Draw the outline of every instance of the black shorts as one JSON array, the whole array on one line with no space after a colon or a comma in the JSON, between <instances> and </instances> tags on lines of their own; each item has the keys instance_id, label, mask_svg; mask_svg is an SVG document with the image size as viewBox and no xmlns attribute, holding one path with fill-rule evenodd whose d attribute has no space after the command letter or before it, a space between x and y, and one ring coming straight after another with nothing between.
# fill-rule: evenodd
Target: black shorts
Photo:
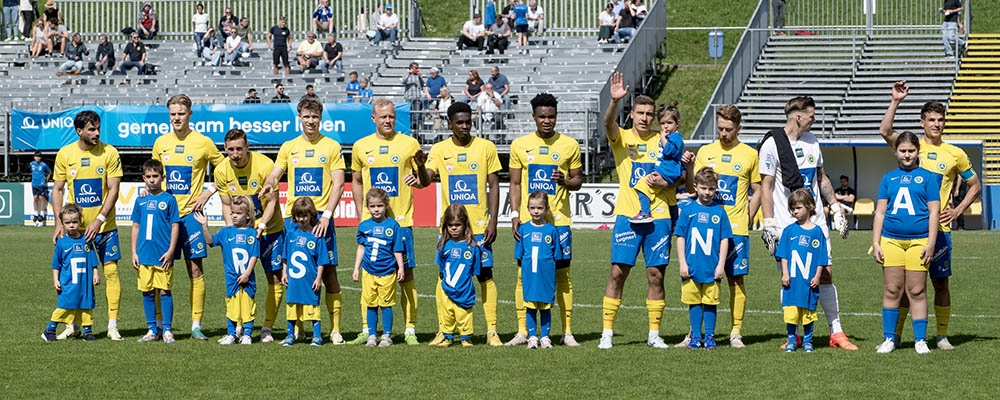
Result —
<instances>
[{"instance_id":1,"label":"black shorts","mask_svg":"<svg viewBox=\"0 0 1000 400\"><path fill-rule=\"evenodd\" d=\"M515 27L515 31L519 33L528 33L528 25L516 25Z\"/></svg>"},{"instance_id":2,"label":"black shorts","mask_svg":"<svg viewBox=\"0 0 1000 400\"><path fill-rule=\"evenodd\" d=\"M276 47L273 52L272 57L274 66L282 65L285 67L289 67L289 55L287 47L284 48Z\"/></svg>"},{"instance_id":3,"label":"black shorts","mask_svg":"<svg viewBox=\"0 0 1000 400\"><path fill-rule=\"evenodd\" d=\"M32 186L32 195L35 196L43 196L47 197L48 195L48 187L46 186Z\"/></svg>"}]
</instances>

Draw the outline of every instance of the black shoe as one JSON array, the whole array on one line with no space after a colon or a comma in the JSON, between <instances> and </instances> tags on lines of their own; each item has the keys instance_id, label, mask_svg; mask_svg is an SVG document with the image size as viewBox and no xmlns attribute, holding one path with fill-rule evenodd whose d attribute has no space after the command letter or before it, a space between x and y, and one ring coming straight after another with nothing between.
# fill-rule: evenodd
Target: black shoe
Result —
<instances>
[{"instance_id":1,"label":"black shoe","mask_svg":"<svg viewBox=\"0 0 1000 400\"><path fill-rule=\"evenodd\" d=\"M44 341L49 342L53 342L57 341L56 335L56 331L51 331L45 330L41 336Z\"/></svg>"},{"instance_id":2,"label":"black shoe","mask_svg":"<svg viewBox=\"0 0 1000 400\"><path fill-rule=\"evenodd\" d=\"M96 339L93 333L92 332L88 332L84 334L83 335L83 340L86 341L95 341Z\"/></svg>"}]
</instances>

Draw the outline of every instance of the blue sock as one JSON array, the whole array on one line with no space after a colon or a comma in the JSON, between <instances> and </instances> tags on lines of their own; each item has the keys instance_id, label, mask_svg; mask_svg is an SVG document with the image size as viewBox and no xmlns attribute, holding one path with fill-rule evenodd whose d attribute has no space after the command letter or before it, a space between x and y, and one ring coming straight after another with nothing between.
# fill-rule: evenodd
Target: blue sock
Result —
<instances>
[{"instance_id":1,"label":"blue sock","mask_svg":"<svg viewBox=\"0 0 1000 400\"><path fill-rule=\"evenodd\" d=\"M703 305L704 323L705 337L714 336L717 314L717 305Z\"/></svg>"},{"instance_id":2,"label":"blue sock","mask_svg":"<svg viewBox=\"0 0 1000 400\"><path fill-rule=\"evenodd\" d=\"M91 333L92 333L92 326L84 326L83 325L82 330L84 334ZM926 319L924 327L926 328Z\"/></svg>"},{"instance_id":3,"label":"blue sock","mask_svg":"<svg viewBox=\"0 0 1000 400\"><path fill-rule=\"evenodd\" d=\"M926 340L926 330L928 321L925 317L925 319L913 320L912 323L914 334L914 340L917 341Z\"/></svg>"},{"instance_id":4,"label":"blue sock","mask_svg":"<svg viewBox=\"0 0 1000 400\"><path fill-rule=\"evenodd\" d=\"M692 340L700 340L701 336L702 329L703 313L701 304L695 304L693 305L689 305L689 317L691 328L691 336Z\"/></svg>"},{"instance_id":5,"label":"blue sock","mask_svg":"<svg viewBox=\"0 0 1000 400\"><path fill-rule=\"evenodd\" d=\"M229 319L227 317L227 334L230 336L234 336L234 338L236 334L237 322Z\"/></svg>"},{"instance_id":6,"label":"blue sock","mask_svg":"<svg viewBox=\"0 0 1000 400\"><path fill-rule=\"evenodd\" d=\"M367 307L367 315L366 319L367 323L367 335L375 335L377 331L378 317L378 307Z\"/></svg>"},{"instance_id":7,"label":"blue sock","mask_svg":"<svg viewBox=\"0 0 1000 400\"><path fill-rule=\"evenodd\" d=\"M807 344L812 342L813 337L813 333L814 323L809 323L805 325L804 326L803 344Z\"/></svg>"},{"instance_id":8,"label":"blue sock","mask_svg":"<svg viewBox=\"0 0 1000 400\"><path fill-rule=\"evenodd\" d=\"M253 329L254 325L254 321L250 321L243 324L243 334L248 336L252 334Z\"/></svg>"},{"instance_id":9,"label":"blue sock","mask_svg":"<svg viewBox=\"0 0 1000 400\"><path fill-rule=\"evenodd\" d=\"M461 335L461 339L462 341L471 340L471 335Z\"/></svg>"},{"instance_id":10,"label":"blue sock","mask_svg":"<svg viewBox=\"0 0 1000 400\"><path fill-rule=\"evenodd\" d=\"M540 310L541 328L541 337L545 337L549 336L550 332L551 324L551 309L546 309L544 310Z\"/></svg>"},{"instance_id":11,"label":"blue sock","mask_svg":"<svg viewBox=\"0 0 1000 400\"><path fill-rule=\"evenodd\" d=\"M538 310L531 308L526 308L526 325L528 332L529 337L532 336L537 336L537 314Z\"/></svg>"},{"instance_id":12,"label":"blue sock","mask_svg":"<svg viewBox=\"0 0 1000 400\"><path fill-rule=\"evenodd\" d=\"M894 339L896 327L900 313L899 308L883 308L882 311L883 335L883 340L890 340Z\"/></svg>"},{"instance_id":13,"label":"blue sock","mask_svg":"<svg viewBox=\"0 0 1000 400\"><path fill-rule=\"evenodd\" d=\"M454 335L451 333L445 333L444 336L446 340L453 341L454 339Z\"/></svg>"},{"instance_id":14,"label":"blue sock","mask_svg":"<svg viewBox=\"0 0 1000 400\"><path fill-rule=\"evenodd\" d=\"M46 330L46 331L51 332L55 332L56 329L58 325L58 322L54 321L50 321Z\"/></svg>"},{"instance_id":15,"label":"blue sock","mask_svg":"<svg viewBox=\"0 0 1000 400\"><path fill-rule=\"evenodd\" d=\"M794 324L786 323L786 327L788 343L794 345L796 341L795 337L797 332L798 325Z\"/></svg>"},{"instance_id":16,"label":"blue sock","mask_svg":"<svg viewBox=\"0 0 1000 400\"><path fill-rule=\"evenodd\" d=\"M313 321L313 339L320 339L322 338L321 325L321 321L317 320L318 321Z\"/></svg>"},{"instance_id":17,"label":"blue sock","mask_svg":"<svg viewBox=\"0 0 1000 400\"><path fill-rule=\"evenodd\" d=\"M157 330L156 323L156 314L155 293L152 291L148 292L145 292L142 294L143 298L143 308L146 319L148 329L154 332Z\"/></svg>"},{"instance_id":18,"label":"blue sock","mask_svg":"<svg viewBox=\"0 0 1000 400\"><path fill-rule=\"evenodd\" d=\"M650 200L648 196L644 193L642 191L636 190L640 204L641 212L648 214L651 212L650 209L651 208L650 204Z\"/></svg>"},{"instance_id":19,"label":"blue sock","mask_svg":"<svg viewBox=\"0 0 1000 400\"><path fill-rule=\"evenodd\" d=\"M382 307L381 310L382 315L383 333L390 336L393 323L393 311L391 307Z\"/></svg>"},{"instance_id":20,"label":"blue sock","mask_svg":"<svg viewBox=\"0 0 1000 400\"><path fill-rule=\"evenodd\" d=\"M294 320L288 320L287 323L287 330L286 337L289 337L294 338L295 336L295 329L296 321Z\"/></svg>"}]
</instances>

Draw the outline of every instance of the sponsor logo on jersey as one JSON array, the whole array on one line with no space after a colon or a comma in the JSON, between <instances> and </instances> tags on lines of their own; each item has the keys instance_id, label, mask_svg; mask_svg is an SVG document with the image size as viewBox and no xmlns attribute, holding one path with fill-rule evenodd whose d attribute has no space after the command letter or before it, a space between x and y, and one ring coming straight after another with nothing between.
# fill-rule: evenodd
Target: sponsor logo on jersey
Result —
<instances>
[{"instance_id":1,"label":"sponsor logo on jersey","mask_svg":"<svg viewBox=\"0 0 1000 400\"><path fill-rule=\"evenodd\" d=\"M321 155L318 159L321 164L325 164L327 161L327 156L325 155Z\"/></svg>"},{"instance_id":2,"label":"sponsor logo on jersey","mask_svg":"<svg viewBox=\"0 0 1000 400\"><path fill-rule=\"evenodd\" d=\"M195 160L194 156L189 154L190 155L186 155L185 160L189 163L193 163Z\"/></svg>"},{"instance_id":3,"label":"sponsor logo on jersey","mask_svg":"<svg viewBox=\"0 0 1000 400\"><path fill-rule=\"evenodd\" d=\"M154 202L156 203L156 207L160 209L161 210L166 210L168 205L167 202L163 201L161 202Z\"/></svg>"},{"instance_id":4,"label":"sponsor logo on jersey","mask_svg":"<svg viewBox=\"0 0 1000 400\"><path fill-rule=\"evenodd\" d=\"M467 160L467 154L465 153L461 153L457 155L457 162L466 162Z\"/></svg>"},{"instance_id":5,"label":"sponsor logo on jersey","mask_svg":"<svg viewBox=\"0 0 1000 400\"><path fill-rule=\"evenodd\" d=\"M724 154L721 159L722 162L725 163L730 163L732 158L733 157L729 154Z\"/></svg>"},{"instance_id":6,"label":"sponsor logo on jersey","mask_svg":"<svg viewBox=\"0 0 1000 400\"><path fill-rule=\"evenodd\" d=\"M93 178L91 179L78 179L74 181L75 193L75 201L79 206L83 208L101 206L103 203L103 183L101 178Z\"/></svg>"},{"instance_id":7,"label":"sponsor logo on jersey","mask_svg":"<svg viewBox=\"0 0 1000 400\"><path fill-rule=\"evenodd\" d=\"M237 234L235 238L236 243L239 244L243 244L247 243L247 235L245 234Z\"/></svg>"},{"instance_id":8,"label":"sponsor logo on jersey","mask_svg":"<svg viewBox=\"0 0 1000 400\"><path fill-rule=\"evenodd\" d=\"M149 210L156 210L158 207L158 205L156 201L152 200L148 200L146 203L146 209Z\"/></svg>"},{"instance_id":9,"label":"sponsor logo on jersey","mask_svg":"<svg viewBox=\"0 0 1000 400\"><path fill-rule=\"evenodd\" d=\"M905 175L901 177L901 184L909 184L911 181L911 177L909 176Z\"/></svg>"},{"instance_id":10,"label":"sponsor logo on jersey","mask_svg":"<svg viewBox=\"0 0 1000 400\"><path fill-rule=\"evenodd\" d=\"M316 243L313 241L309 241L306 243L306 247L310 250L311 250L315 249Z\"/></svg>"},{"instance_id":11,"label":"sponsor logo on jersey","mask_svg":"<svg viewBox=\"0 0 1000 400\"><path fill-rule=\"evenodd\" d=\"M190 166L169 166L166 167L166 177L167 175L166 188L167 192L173 195L185 195L191 193L192 167Z\"/></svg>"},{"instance_id":12,"label":"sponsor logo on jersey","mask_svg":"<svg viewBox=\"0 0 1000 400\"><path fill-rule=\"evenodd\" d=\"M796 148L795 150L795 154L797 158L799 158L804 157L804 153L802 149L800 148Z\"/></svg>"},{"instance_id":13,"label":"sponsor logo on jersey","mask_svg":"<svg viewBox=\"0 0 1000 400\"><path fill-rule=\"evenodd\" d=\"M374 167L370 169L370 177L371 187L376 187L384 190L389 197L399 197L398 181L398 168L394 167Z\"/></svg>"},{"instance_id":14,"label":"sponsor logo on jersey","mask_svg":"<svg viewBox=\"0 0 1000 400\"><path fill-rule=\"evenodd\" d=\"M935 152L931 152L927 153L927 158L931 160L936 160L937 158L937 153Z\"/></svg>"},{"instance_id":15,"label":"sponsor logo on jersey","mask_svg":"<svg viewBox=\"0 0 1000 400\"><path fill-rule=\"evenodd\" d=\"M81 167L89 167L90 165L90 158L81 158Z\"/></svg>"},{"instance_id":16,"label":"sponsor logo on jersey","mask_svg":"<svg viewBox=\"0 0 1000 400\"><path fill-rule=\"evenodd\" d=\"M177 154L183 154L184 152L184 145L176 145L175 148L174 153Z\"/></svg>"},{"instance_id":17,"label":"sponsor logo on jersey","mask_svg":"<svg viewBox=\"0 0 1000 400\"><path fill-rule=\"evenodd\" d=\"M388 154L389 147L387 146L380 146L379 149L379 154Z\"/></svg>"},{"instance_id":18,"label":"sponsor logo on jersey","mask_svg":"<svg viewBox=\"0 0 1000 400\"><path fill-rule=\"evenodd\" d=\"M814 248L818 248L820 245L820 241L817 239L813 239L811 243L812 247Z\"/></svg>"},{"instance_id":19,"label":"sponsor logo on jersey","mask_svg":"<svg viewBox=\"0 0 1000 400\"><path fill-rule=\"evenodd\" d=\"M478 193L478 176L474 174L463 174L459 175L448 175L449 184L448 191L449 202L453 204L461 204L470 205L479 204Z\"/></svg>"},{"instance_id":20,"label":"sponsor logo on jersey","mask_svg":"<svg viewBox=\"0 0 1000 400\"><path fill-rule=\"evenodd\" d=\"M811 190L812 188L813 180L815 173L815 168L800 168L800 173L803 180L804 188Z\"/></svg>"},{"instance_id":21,"label":"sponsor logo on jersey","mask_svg":"<svg viewBox=\"0 0 1000 400\"><path fill-rule=\"evenodd\" d=\"M541 155L545 155L549 154L549 147L547 146L540 146L539 149L539 154Z\"/></svg>"},{"instance_id":22,"label":"sponsor logo on jersey","mask_svg":"<svg viewBox=\"0 0 1000 400\"><path fill-rule=\"evenodd\" d=\"M100 166L98 166L96 170L96 173L99 175L104 175L105 169L104 167Z\"/></svg>"},{"instance_id":23,"label":"sponsor logo on jersey","mask_svg":"<svg viewBox=\"0 0 1000 400\"><path fill-rule=\"evenodd\" d=\"M382 235L386 232L385 231L384 227L378 226L377 226L373 228L372 236L373 235Z\"/></svg>"},{"instance_id":24,"label":"sponsor logo on jersey","mask_svg":"<svg viewBox=\"0 0 1000 400\"><path fill-rule=\"evenodd\" d=\"M614 241L618 243L624 243L633 240L637 237L636 233L630 230L629 231L621 232L614 234Z\"/></svg>"},{"instance_id":25,"label":"sponsor logo on jersey","mask_svg":"<svg viewBox=\"0 0 1000 400\"><path fill-rule=\"evenodd\" d=\"M555 183L551 178L554 173L557 169L557 166L553 165L549 165L529 164L528 173L528 193L540 190L550 195L556 195L556 187Z\"/></svg>"},{"instance_id":26,"label":"sponsor logo on jersey","mask_svg":"<svg viewBox=\"0 0 1000 400\"><path fill-rule=\"evenodd\" d=\"M711 218L711 220L713 224L717 224L721 221L720 216L716 215L713 215Z\"/></svg>"},{"instance_id":27,"label":"sponsor logo on jersey","mask_svg":"<svg viewBox=\"0 0 1000 400\"><path fill-rule=\"evenodd\" d=\"M474 161L470 163L469 167L471 171L477 171L478 169L478 163Z\"/></svg>"},{"instance_id":28,"label":"sponsor logo on jersey","mask_svg":"<svg viewBox=\"0 0 1000 400\"><path fill-rule=\"evenodd\" d=\"M76 253L82 253L86 252L84 244L80 243L74 243L73 246L73 252Z\"/></svg>"},{"instance_id":29,"label":"sponsor logo on jersey","mask_svg":"<svg viewBox=\"0 0 1000 400\"><path fill-rule=\"evenodd\" d=\"M914 182L918 184L924 183L923 182L923 177L919 176L918 176L914 178Z\"/></svg>"},{"instance_id":30,"label":"sponsor logo on jersey","mask_svg":"<svg viewBox=\"0 0 1000 400\"><path fill-rule=\"evenodd\" d=\"M300 247L305 246L306 242L307 239L304 237L298 237L296 240L296 245Z\"/></svg>"},{"instance_id":31,"label":"sponsor logo on jersey","mask_svg":"<svg viewBox=\"0 0 1000 400\"><path fill-rule=\"evenodd\" d=\"M655 165L654 163L646 163L636 162L632 161L632 172L629 183L630 187L635 187L635 185L639 183L640 179L644 178L645 176L654 171Z\"/></svg>"},{"instance_id":32,"label":"sponsor logo on jersey","mask_svg":"<svg viewBox=\"0 0 1000 400\"><path fill-rule=\"evenodd\" d=\"M740 172L742 169L742 165L738 162L737 162L733 164L732 169L736 172Z\"/></svg>"},{"instance_id":33,"label":"sponsor logo on jersey","mask_svg":"<svg viewBox=\"0 0 1000 400\"><path fill-rule=\"evenodd\" d=\"M323 169L320 167L304 167L295 169L294 179L294 192L295 196L321 196L323 189Z\"/></svg>"},{"instance_id":34,"label":"sponsor logo on jersey","mask_svg":"<svg viewBox=\"0 0 1000 400\"><path fill-rule=\"evenodd\" d=\"M384 234L388 237L392 237L394 233L394 231L390 228L386 228Z\"/></svg>"},{"instance_id":35,"label":"sponsor logo on jersey","mask_svg":"<svg viewBox=\"0 0 1000 400\"><path fill-rule=\"evenodd\" d=\"M939 162L937 165L938 169L942 171L946 170L947 166L944 162Z\"/></svg>"},{"instance_id":36,"label":"sponsor logo on jersey","mask_svg":"<svg viewBox=\"0 0 1000 400\"><path fill-rule=\"evenodd\" d=\"M541 237L543 236L541 232L532 232L531 236L530 241L534 243L538 243L542 242L543 238Z\"/></svg>"},{"instance_id":37,"label":"sponsor logo on jersey","mask_svg":"<svg viewBox=\"0 0 1000 400\"><path fill-rule=\"evenodd\" d=\"M472 254L471 251L465 251L463 254L463 258L467 259L471 259L472 258Z\"/></svg>"},{"instance_id":38,"label":"sponsor logo on jersey","mask_svg":"<svg viewBox=\"0 0 1000 400\"><path fill-rule=\"evenodd\" d=\"M697 218L698 222L701 223L708 223L709 219L709 214L705 212L699 212Z\"/></svg>"},{"instance_id":39,"label":"sponsor logo on jersey","mask_svg":"<svg viewBox=\"0 0 1000 400\"><path fill-rule=\"evenodd\" d=\"M638 145L637 146L637 152L643 153L641 152L646 152L647 146L646 144L640 144Z\"/></svg>"},{"instance_id":40,"label":"sponsor logo on jersey","mask_svg":"<svg viewBox=\"0 0 1000 400\"><path fill-rule=\"evenodd\" d=\"M247 244L251 244L250 245L254 244L255 240L256 239L252 236L247 236L246 240Z\"/></svg>"},{"instance_id":41,"label":"sponsor logo on jersey","mask_svg":"<svg viewBox=\"0 0 1000 400\"><path fill-rule=\"evenodd\" d=\"M558 162L560 159L560 154L557 152L553 152L550 157L552 161Z\"/></svg>"},{"instance_id":42,"label":"sponsor logo on jersey","mask_svg":"<svg viewBox=\"0 0 1000 400\"><path fill-rule=\"evenodd\" d=\"M718 187L714 197L716 204L727 206L734 206L736 203L736 199L739 178L736 176L725 175L719 174Z\"/></svg>"},{"instance_id":43,"label":"sponsor logo on jersey","mask_svg":"<svg viewBox=\"0 0 1000 400\"><path fill-rule=\"evenodd\" d=\"M456 258L460 256L461 252L462 251L458 248L452 248L450 252L452 257Z\"/></svg>"},{"instance_id":44,"label":"sponsor logo on jersey","mask_svg":"<svg viewBox=\"0 0 1000 400\"><path fill-rule=\"evenodd\" d=\"M544 238L545 243L550 244L552 243L552 237L548 235L547 234Z\"/></svg>"},{"instance_id":45,"label":"sponsor logo on jersey","mask_svg":"<svg viewBox=\"0 0 1000 400\"><path fill-rule=\"evenodd\" d=\"M798 246L808 246L809 244L809 238L803 235L802 235L798 237ZM794 241L794 236L793 239Z\"/></svg>"},{"instance_id":46,"label":"sponsor logo on jersey","mask_svg":"<svg viewBox=\"0 0 1000 400\"><path fill-rule=\"evenodd\" d=\"M309 149L305 151L305 157L308 158L313 158L315 153L316 152L312 149Z\"/></svg>"}]
</instances>

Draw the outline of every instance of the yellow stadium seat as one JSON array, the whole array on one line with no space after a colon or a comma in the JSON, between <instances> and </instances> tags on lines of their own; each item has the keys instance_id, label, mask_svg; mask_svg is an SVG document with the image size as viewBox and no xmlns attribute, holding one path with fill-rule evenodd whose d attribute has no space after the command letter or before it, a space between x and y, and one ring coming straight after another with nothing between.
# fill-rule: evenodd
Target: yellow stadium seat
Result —
<instances>
[{"instance_id":1,"label":"yellow stadium seat","mask_svg":"<svg viewBox=\"0 0 1000 400\"><path fill-rule=\"evenodd\" d=\"M854 208L852 215L857 216L869 216L874 214L875 208L875 204L873 200L868 198L858 198L855 203Z\"/></svg>"}]
</instances>

